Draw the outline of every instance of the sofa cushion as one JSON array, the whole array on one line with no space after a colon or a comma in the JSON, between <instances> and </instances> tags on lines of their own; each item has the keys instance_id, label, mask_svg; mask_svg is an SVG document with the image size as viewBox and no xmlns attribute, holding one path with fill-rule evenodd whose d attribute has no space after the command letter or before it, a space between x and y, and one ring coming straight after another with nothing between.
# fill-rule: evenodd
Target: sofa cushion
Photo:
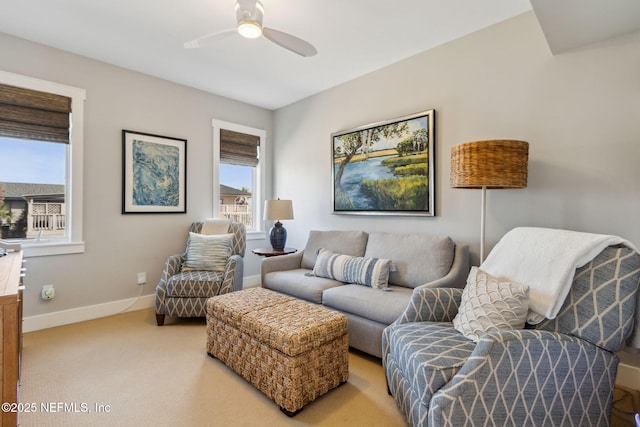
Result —
<instances>
[{"instance_id":1,"label":"sofa cushion","mask_svg":"<svg viewBox=\"0 0 640 427\"><path fill-rule=\"evenodd\" d=\"M321 247L337 253L354 256L364 256L365 248L367 244L368 233L361 231L319 231L314 230L310 231L308 240L303 252L301 267L308 269L313 269L315 264L318 251Z\"/></svg>"},{"instance_id":2,"label":"sofa cushion","mask_svg":"<svg viewBox=\"0 0 640 427\"><path fill-rule=\"evenodd\" d=\"M335 253L325 249L320 249L314 266L313 273L317 276L338 280L345 283L356 284L377 288L382 288L386 287L388 283L390 260L386 259L359 257Z\"/></svg>"},{"instance_id":3,"label":"sofa cushion","mask_svg":"<svg viewBox=\"0 0 640 427\"><path fill-rule=\"evenodd\" d=\"M392 325L387 328L389 339L390 354L395 358L402 375L410 384L412 390L417 394L418 398L428 406L432 396L444 385L449 382L464 364L477 346L474 342L466 338L449 323L412 322L402 324Z\"/></svg>"},{"instance_id":4,"label":"sofa cushion","mask_svg":"<svg viewBox=\"0 0 640 427\"><path fill-rule=\"evenodd\" d=\"M326 278L314 276L309 269L302 268L298 269L271 272L265 275L264 282L261 287L269 289L302 299L319 304L323 303L323 292L327 289L343 285L342 282Z\"/></svg>"},{"instance_id":5,"label":"sofa cushion","mask_svg":"<svg viewBox=\"0 0 640 427\"><path fill-rule=\"evenodd\" d=\"M339 287L331 288L324 291L322 299L325 306L338 310L345 313L351 313L383 324L388 325L395 321L402 313L407 306L411 298L412 292L412 288L398 287L390 287L390 292L358 285L345 285Z\"/></svg>"},{"instance_id":6,"label":"sofa cushion","mask_svg":"<svg viewBox=\"0 0 640 427\"><path fill-rule=\"evenodd\" d=\"M477 342L483 334L495 331L505 331L523 328L527 319L528 311L528 286L508 281L501 281L474 266L469 274L466 285L462 294L460 306L457 314L453 320L454 327L466 337Z\"/></svg>"},{"instance_id":7,"label":"sofa cushion","mask_svg":"<svg viewBox=\"0 0 640 427\"><path fill-rule=\"evenodd\" d=\"M207 235L190 232L185 253L185 261L182 266L182 271L197 270L210 270L224 272L227 261L232 253L232 244L233 234L215 235Z\"/></svg>"},{"instance_id":8,"label":"sofa cushion","mask_svg":"<svg viewBox=\"0 0 640 427\"><path fill-rule=\"evenodd\" d=\"M444 277L450 270L453 262L455 245L452 239L448 237L434 236L414 233L410 234L388 233L377 232L369 234L364 256L391 259L392 265L389 277L389 284L414 288L418 286Z\"/></svg>"}]
</instances>

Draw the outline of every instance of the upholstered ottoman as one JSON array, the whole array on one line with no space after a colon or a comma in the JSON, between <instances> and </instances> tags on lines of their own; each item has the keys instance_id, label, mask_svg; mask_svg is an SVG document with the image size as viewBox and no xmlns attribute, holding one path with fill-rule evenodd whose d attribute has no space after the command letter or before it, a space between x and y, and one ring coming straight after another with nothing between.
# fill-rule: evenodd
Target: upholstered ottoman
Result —
<instances>
[{"instance_id":1,"label":"upholstered ottoman","mask_svg":"<svg viewBox=\"0 0 640 427\"><path fill-rule=\"evenodd\" d=\"M263 288L252 288L210 298L207 302L207 351L209 355L218 359L255 386L278 405L284 413L292 417L308 403L348 380L348 340L346 315Z\"/></svg>"}]
</instances>

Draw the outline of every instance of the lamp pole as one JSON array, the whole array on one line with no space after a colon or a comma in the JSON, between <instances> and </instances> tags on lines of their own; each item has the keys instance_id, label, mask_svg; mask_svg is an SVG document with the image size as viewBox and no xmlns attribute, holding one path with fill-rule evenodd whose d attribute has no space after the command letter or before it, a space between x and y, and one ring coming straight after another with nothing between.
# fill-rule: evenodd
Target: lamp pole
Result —
<instances>
[{"instance_id":1,"label":"lamp pole","mask_svg":"<svg viewBox=\"0 0 640 427\"><path fill-rule=\"evenodd\" d=\"M482 185L481 202L481 224L480 247L480 264L482 264L484 260L485 236L486 214L486 193L487 187Z\"/></svg>"}]
</instances>

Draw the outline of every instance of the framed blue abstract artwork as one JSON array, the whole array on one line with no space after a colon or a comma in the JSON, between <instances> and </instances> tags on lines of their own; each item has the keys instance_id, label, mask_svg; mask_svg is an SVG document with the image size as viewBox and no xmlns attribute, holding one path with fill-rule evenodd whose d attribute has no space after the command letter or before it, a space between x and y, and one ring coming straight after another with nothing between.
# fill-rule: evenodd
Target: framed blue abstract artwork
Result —
<instances>
[{"instance_id":1,"label":"framed blue abstract artwork","mask_svg":"<svg viewBox=\"0 0 640 427\"><path fill-rule=\"evenodd\" d=\"M123 184L122 213L186 213L186 146L187 140L138 132L122 130L123 154Z\"/></svg>"}]
</instances>

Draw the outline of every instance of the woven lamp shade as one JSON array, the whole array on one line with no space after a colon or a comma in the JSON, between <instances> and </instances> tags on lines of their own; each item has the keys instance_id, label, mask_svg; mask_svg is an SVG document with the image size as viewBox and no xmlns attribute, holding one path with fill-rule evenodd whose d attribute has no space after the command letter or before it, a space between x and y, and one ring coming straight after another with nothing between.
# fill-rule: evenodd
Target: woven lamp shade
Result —
<instances>
[{"instance_id":1,"label":"woven lamp shade","mask_svg":"<svg viewBox=\"0 0 640 427\"><path fill-rule=\"evenodd\" d=\"M452 147L451 156L451 168L450 183L452 188L478 188L497 189L522 188L527 186L528 166L528 142L515 140L486 140L466 143Z\"/></svg>"}]
</instances>

